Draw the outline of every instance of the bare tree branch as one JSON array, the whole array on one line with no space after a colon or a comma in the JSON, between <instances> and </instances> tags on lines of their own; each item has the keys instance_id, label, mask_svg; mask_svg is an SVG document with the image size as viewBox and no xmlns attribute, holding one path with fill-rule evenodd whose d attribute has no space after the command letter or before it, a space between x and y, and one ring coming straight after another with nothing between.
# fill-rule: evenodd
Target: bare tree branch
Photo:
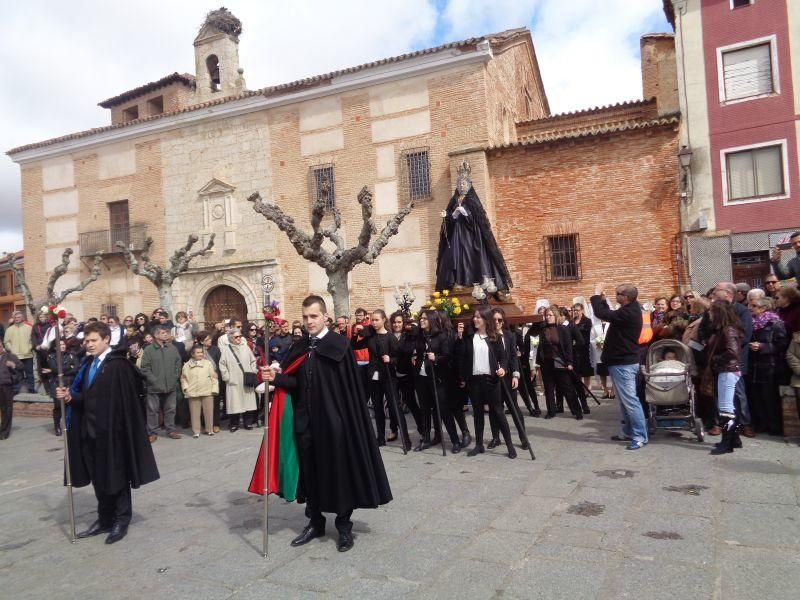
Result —
<instances>
[{"instance_id":1,"label":"bare tree branch","mask_svg":"<svg viewBox=\"0 0 800 600\"><path fill-rule=\"evenodd\" d=\"M90 274L76 286L62 290L59 294L53 294L49 297L53 304L59 304L69 295L73 293L82 291L89 285L98 279L101 274L102 260L102 255L98 253L94 257L94 261L92 266L90 269Z\"/></svg>"},{"instance_id":2,"label":"bare tree branch","mask_svg":"<svg viewBox=\"0 0 800 600\"><path fill-rule=\"evenodd\" d=\"M65 300L70 294L82 291L89 285L98 279L101 275L102 257L99 253L94 256L94 262L90 270L89 276L73 287L64 289L59 293L55 293L54 289L59 279L68 272L72 253L72 248L66 248L62 254L61 262L53 271L48 279L44 300L37 302L33 297L22 271L16 263L16 254L8 254L9 263L19 286L22 290L26 305L31 312L31 316L35 316L44 305L59 304Z\"/></svg>"},{"instance_id":3,"label":"bare tree branch","mask_svg":"<svg viewBox=\"0 0 800 600\"><path fill-rule=\"evenodd\" d=\"M412 202L389 219L377 239L371 244L373 235L377 233L373 218L372 194L366 186L358 193L358 202L361 207L362 224L356 245L348 249L340 232L342 222L341 213L337 207L328 208L327 203L329 189L323 180L320 193L312 205L310 223L313 234L309 235L297 228L293 218L287 215L276 205L265 202L257 191L247 198L253 205L254 210L276 225L285 233L299 255L323 268L328 276L328 290L333 296L336 314L346 314L350 310L344 307L349 303L347 284L347 275L358 263L372 264L394 235L398 233L400 225L413 208ZM325 237L337 247L333 253L321 247ZM328 209L332 217L332 222L323 228L322 223Z\"/></svg>"}]
</instances>

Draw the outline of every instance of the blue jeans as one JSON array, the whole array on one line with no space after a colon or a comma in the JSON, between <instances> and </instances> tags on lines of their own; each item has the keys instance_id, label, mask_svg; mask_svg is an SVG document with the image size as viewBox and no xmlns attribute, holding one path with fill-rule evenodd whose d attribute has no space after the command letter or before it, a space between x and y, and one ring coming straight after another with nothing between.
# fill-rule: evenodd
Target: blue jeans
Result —
<instances>
[{"instance_id":1,"label":"blue jeans","mask_svg":"<svg viewBox=\"0 0 800 600\"><path fill-rule=\"evenodd\" d=\"M609 365L608 369L614 388L619 399L623 421L622 436L643 443L647 443L648 435L645 417L642 407L637 395L636 386L637 375L639 370L639 364L631 364L629 365Z\"/></svg>"},{"instance_id":2,"label":"blue jeans","mask_svg":"<svg viewBox=\"0 0 800 600\"><path fill-rule=\"evenodd\" d=\"M732 415L735 414L734 401L734 396L737 385L740 379L740 375L732 372L719 372L717 380L717 394L718 412Z\"/></svg>"}]
</instances>

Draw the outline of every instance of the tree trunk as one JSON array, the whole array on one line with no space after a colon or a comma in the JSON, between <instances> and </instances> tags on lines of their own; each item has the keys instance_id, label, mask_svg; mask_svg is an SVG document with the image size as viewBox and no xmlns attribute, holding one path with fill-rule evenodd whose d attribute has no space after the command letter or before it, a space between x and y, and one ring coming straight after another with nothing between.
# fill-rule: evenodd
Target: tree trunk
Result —
<instances>
[{"instance_id":1,"label":"tree trunk","mask_svg":"<svg viewBox=\"0 0 800 600\"><path fill-rule=\"evenodd\" d=\"M329 313L335 321L338 316L350 316L348 277L348 271L344 270L339 270L335 271L329 270L325 270L328 277L328 284L327 288L333 299L333 313Z\"/></svg>"},{"instance_id":2,"label":"tree trunk","mask_svg":"<svg viewBox=\"0 0 800 600\"><path fill-rule=\"evenodd\" d=\"M158 287L160 307L166 310L168 313L169 318L174 320L174 315L172 311L172 286L170 285L163 284Z\"/></svg>"}]
</instances>

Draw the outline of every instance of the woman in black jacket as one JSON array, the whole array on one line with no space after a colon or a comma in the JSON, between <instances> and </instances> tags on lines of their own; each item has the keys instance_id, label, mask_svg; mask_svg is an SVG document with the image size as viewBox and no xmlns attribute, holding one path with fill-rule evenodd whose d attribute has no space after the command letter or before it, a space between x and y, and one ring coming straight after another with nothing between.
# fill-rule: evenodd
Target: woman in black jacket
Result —
<instances>
[{"instance_id":1,"label":"woman in black jacket","mask_svg":"<svg viewBox=\"0 0 800 600\"><path fill-rule=\"evenodd\" d=\"M721 454L733 452L734 448L741 448L741 440L737 431L737 417L734 404L735 388L741 376L742 342L743 335L741 322L733 305L723 301L714 301L709 310L711 333L706 348L708 362L717 378L717 407L719 415L722 439L711 452L711 454Z\"/></svg>"},{"instance_id":2,"label":"woman in black jacket","mask_svg":"<svg viewBox=\"0 0 800 600\"><path fill-rule=\"evenodd\" d=\"M414 368L412 361L415 355L419 330L413 323L407 322L402 312L397 311L390 316L391 330L398 343L397 350L396 372L398 393L403 404L412 413L419 435L423 436L424 427L421 410L415 393Z\"/></svg>"},{"instance_id":3,"label":"woman in black jacket","mask_svg":"<svg viewBox=\"0 0 800 600\"><path fill-rule=\"evenodd\" d=\"M375 416L376 438L378 446L386 446L385 429L386 417L384 407L384 397L389 404L389 417L391 433L387 440L394 441L398 436L398 424L397 417L392 407L392 402L397 400L392 395L397 388L397 384L394 370L397 359L398 343L396 337L387 331L388 319L385 312L380 308L371 313L371 329L370 334L366 339L369 352L369 361L366 375L369 383L369 390Z\"/></svg>"},{"instance_id":4,"label":"woman in black jacket","mask_svg":"<svg viewBox=\"0 0 800 600\"><path fill-rule=\"evenodd\" d=\"M785 356L790 340L782 320L777 314L768 309L768 300L764 298L753 298L748 301L748 307L753 317L753 332L749 346L748 369L746 375L746 391L755 430L759 433L766 432L775 436L782 435L782 409L778 386L785 383L787 373Z\"/></svg>"},{"instance_id":5,"label":"woman in black jacket","mask_svg":"<svg viewBox=\"0 0 800 600\"><path fill-rule=\"evenodd\" d=\"M473 334L465 336L461 349L460 363L461 379L466 386L472 403L476 434L474 448L467 455L474 456L485 451L483 443L484 417L482 407L485 403L494 414L508 450L509 459L516 458L517 454L512 443L509 426L503 410L499 378L505 376L505 370L502 365L506 359L503 345L493 325L491 307L481 306L474 311L472 322L475 330Z\"/></svg>"},{"instance_id":6,"label":"woman in black jacket","mask_svg":"<svg viewBox=\"0 0 800 600\"><path fill-rule=\"evenodd\" d=\"M570 372L574 369L573 348L573 341L568 328L563 326L559 325L560 314L552 308L547 308L544 313L544 324L538 324L539 334L538 360L540 365L547 406L546 419L553 418L556 413L556 402L555 397L556 391L563 396L576 419L581 420L583 416L583 412L579 404Z\"/></svg>"},{"instance_id":7,"label":"woman in black jacket","mask_svg":"<svg viewBox=\"0 0 800 600\"><path fill-rule=\"evenodd\" d=\"M415 356L413 360L415 371L415 385L421 406L423 423L423 434L415 450L420 451L435 445L441 441L440 418L451 440L453 454L461 451L461 443L458 437L454 419L448 401L445 378L453 356L453 347L449 336L442 330L440 318L435 310L425 310L419 318L422 335L418 336ZM431 440L430 433L432 424L435 437Z\"/></svg>"},{"instance_id":8,"label":"woman in black jacket","mask_svg":"<svg viewBox=\"0 0 800 600\"><path fill-rule=\"evenodd\" d=\"M46 367L42 369L47 376L47 380L49 384L49 392L53 401L53 409L52 413L54 424L54 432L56 436L62 436L61 423L61 402L55 398L55 390L58 384L58 365L56 352L54 348L47 356ZM80 360L76 354L68 349L65 341L62 338L59 342L61 351L61 365L63 377L64 387L69 388L80 366Z\"/></svg>"},{"instance_id":9,"label":"woman in black jacket","mask_svg":"<svg viewBox=\"0 0 800 600\"><path fill-rule=\"evenodd\" d=\"M463 408L464 408L466 396L464 391L459 385L459 376L457 362L454 357L447 366L444 376L448 406L462 435L461 444L462 449L468 447L472 441ZM444 310L436 309L442 331L449 337L451 350L451 356L456 357L455 347L459 341L459 336L448 314Z\"/></svg>"}]
</instances>

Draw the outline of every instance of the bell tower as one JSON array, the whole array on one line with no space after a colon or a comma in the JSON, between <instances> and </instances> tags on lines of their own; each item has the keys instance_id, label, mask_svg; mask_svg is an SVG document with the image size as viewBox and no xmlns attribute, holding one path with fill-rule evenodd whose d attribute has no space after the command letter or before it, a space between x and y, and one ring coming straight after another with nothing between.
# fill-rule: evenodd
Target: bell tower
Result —
<instances>
[{"instance_id":1,"label":"bell tower","mask_svg":"<svg viewBox=\"0 0 800 600\"><path fill-rule=\"evenodd\" d=\"M245 83L243 75L243 69L239 67L238 44L242 28L241 21L227 9L222 7L208 13L194 41L195 53L196 83L195 102L200 103L214 99L236 95L245 90Z\"/></svg>"}]
</instances>

